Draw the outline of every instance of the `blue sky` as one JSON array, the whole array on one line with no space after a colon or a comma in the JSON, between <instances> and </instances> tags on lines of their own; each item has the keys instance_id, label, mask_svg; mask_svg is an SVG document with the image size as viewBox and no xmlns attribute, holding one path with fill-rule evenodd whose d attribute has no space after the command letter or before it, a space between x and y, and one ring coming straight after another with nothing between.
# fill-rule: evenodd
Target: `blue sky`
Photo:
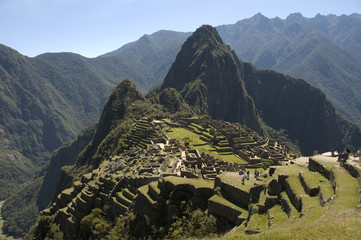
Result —
<instances>
[{"instance_id":1,"label":"blue sky","mask_svg":"<svg viewBox=\"0 0 361 240\"><path fill-rule=\"evenodd\" d=\"M0 0L0 24L1 30L0 43L13 48L26 56L32 57L47 52L75 52L87 57L94 57L114 50L129 42L135 41L143 35L153 33L159 30L193 31L203 24L209 24L215 26L226 24L232 24L240 20L251 17L260 12L267 17L272 18L277 16L283 19L287 17L290 13L299 12L306 17L313 17L318 13L323 15L332 14L340 15L342 14L361 13L361 0L229 0Z\"/></svg>"}]
</instances>

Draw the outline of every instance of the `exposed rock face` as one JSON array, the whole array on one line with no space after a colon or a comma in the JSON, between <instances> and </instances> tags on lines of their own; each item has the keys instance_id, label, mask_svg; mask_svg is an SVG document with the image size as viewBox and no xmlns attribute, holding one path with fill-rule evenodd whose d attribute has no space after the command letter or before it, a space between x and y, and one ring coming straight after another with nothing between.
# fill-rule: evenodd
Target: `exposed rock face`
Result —
<instances>
[{"instance_id":1,"label":"exposed rock face","mask_svg":"<svg viewBox=\"0 0 361 240\"><path fill-rule=\"evenodd\" d=\"M232 50L226 45L225 45L215 29L210 26L202 26L185 42L170 69L165 79L161 89L163 90L169 87L174 88L179 91L186 102L199 114L209 114L212 118L235 122L241 122L256 130L260 130L258 118L253 101L247 93L239 70L240 61Z\"/></svg>"}]
</instances>

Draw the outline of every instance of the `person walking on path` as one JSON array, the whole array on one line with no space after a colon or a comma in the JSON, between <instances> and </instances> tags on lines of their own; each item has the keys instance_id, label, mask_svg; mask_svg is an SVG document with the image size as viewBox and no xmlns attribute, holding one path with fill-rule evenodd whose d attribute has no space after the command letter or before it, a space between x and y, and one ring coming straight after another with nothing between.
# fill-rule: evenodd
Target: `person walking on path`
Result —
<instances>
[{"instance_id":1,"label":"person walking on path","mask_svg":"<svg viewBox=\"0 0 361 240\"><path fill-rule=\"evenodd\" d=\"M244 182L246 178L246 173L244 171L242 178L242 185L244 185Z\"/></svg>"},{"instance_id":2,"label":"person walking on path","mask_svg":"<svg viewBox=\"0 0 361 240\"><path fill-rule=\"evenodd\" d=\"M361 149L359 149L356 154L359 158L359 165L361 165Z\"/></svg>"}]
</instances>

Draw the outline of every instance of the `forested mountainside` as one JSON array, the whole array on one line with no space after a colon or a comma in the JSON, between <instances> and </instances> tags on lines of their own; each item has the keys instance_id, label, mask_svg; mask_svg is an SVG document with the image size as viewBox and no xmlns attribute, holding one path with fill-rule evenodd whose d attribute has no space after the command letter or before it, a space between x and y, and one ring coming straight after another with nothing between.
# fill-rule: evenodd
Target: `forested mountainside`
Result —
<instances>
[{"instance_id":1,"label":"forested mountainside","mask_svg":"<svg viewBox=\"0 0 361 240\"><path fill-rule=\"evenodd\" d=\"M50 153L67 141L74 138L85 126L96 121L100 115L101 109L114 85L121 80L107 78L99 74L95 66L90 64L88 59L75 54L67 53L41 55L35 58L28 58L5 46L0 45L0 99L1 105L0 118L1 140L4 144L0 145L2 171L0 178L2 182L0 199L6 199L14 186L33 178L35 173L49 161Z\"/></svg>"},{"instance_id":2,"label":"forested mountainside","mask_svg":"<svg viewBox=\"0 0 361 240\"><path fill-rule=\"evenodd\" d=\"M12 204L17 205L17 214L12 215L15 221L7 221L13 226L17 226L11 231L15 234L21 232L34 220L37 212L47 206L48 202L37 198L38 192L43 193L48 188L45 186L41 187L45 171L40 171L45 165L49 163L51 152L75 137L84 127L97 121L101 113L102 108L112 89L122 80L128 77L144 92L153 87L151 75L139 71L136 64L121 57L113 56L90 59L71 53L46 53L33 58L27 57L8 47L0 45L0 117L0 162L2 166L0 170L0 201L9 198L11 194L17 193L4 205L4 209L13 209ZM161 49L165 52L159 59L170 62L168 51L175 47L171 44L168 49L164 44ZM24 196L24 192L34 191L35 195L19 206L17 201ZM166 31L159 33L157 40L161 40L170 33ZM25 183L37 177L37 181L22 188L21 184ZM147 58L151 58L152 54L156 55L158 53L149 51ZM129 52L135 51L129 43ZM62 159L64 164L70 164L68 160Z\"/></svg>"}]
</instances>

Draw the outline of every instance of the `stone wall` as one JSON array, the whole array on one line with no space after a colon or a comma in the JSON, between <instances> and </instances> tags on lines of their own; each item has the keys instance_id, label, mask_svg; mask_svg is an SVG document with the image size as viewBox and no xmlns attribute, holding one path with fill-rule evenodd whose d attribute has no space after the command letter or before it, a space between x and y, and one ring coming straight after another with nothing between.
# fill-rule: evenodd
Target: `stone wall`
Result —
<instances>
[{"instance_id":1,"label":"stone wall","mask_svg":"<svg viewBox=\"0 0 361 240\"><path fill-rule=\"evenodd\" d=\"M329 181L330 179L330 171L328 171L326 167L310 157L309 160L309 170L311 171L318 172L328 179Z\"/></svg>"},{"instance_id":2,"label":"stone wall","mask_svg":"<svg viewBox=\"0 0 361 240\"><path fill-rule=\"evenodd\" d=\"M213 215L217 217L221 217L225 218L230 221L233 225L237 225L241 224L242 220L241 220L240 216L242 212L239 208L235 207L231 207L230 205L217 201L216 201L213 197L209 199L208 204L208 212ZM226 203L226 200L222 200L225 201Z\"/></svg>"},{"instance_id":3,"label":"stone wall","mask_svg":"<svg viewBox=\"0 0 361 240\"><path fill-rule=\"evenodd\" d=\"M215 188L219 187L222 195L225 198L236 205L247 209L251 201L251 194L242 190L242 189L236 187L221 181L220 178L216 177L215 180Z\"/></svg>"},{"instance_id":4,"label":"stone wall","mask_svg":"<svg viewBox=\"0 0 361 240\"><path fill-rule=\"evenodd\" d=\"M285 181L283 186L291 202L294 206L299 212L302 210L302 199L301 197L296 195L294 191L288 182L289 181Z\"/></svg>"},{"instance_id":5,"label":"stone wall","mask_svg":"<svg viewBox=\"0 0 361 240\"><path fill-rule=\"evenodd\" d=\"M299 176L300 182L304 189L307 194L312 197L317 195L319 192L319 187L315 188L317 187L312 187L307 185L305 178L303 177L303 173L301 172L299 172Z\"/></svg>"}]
</instances>

